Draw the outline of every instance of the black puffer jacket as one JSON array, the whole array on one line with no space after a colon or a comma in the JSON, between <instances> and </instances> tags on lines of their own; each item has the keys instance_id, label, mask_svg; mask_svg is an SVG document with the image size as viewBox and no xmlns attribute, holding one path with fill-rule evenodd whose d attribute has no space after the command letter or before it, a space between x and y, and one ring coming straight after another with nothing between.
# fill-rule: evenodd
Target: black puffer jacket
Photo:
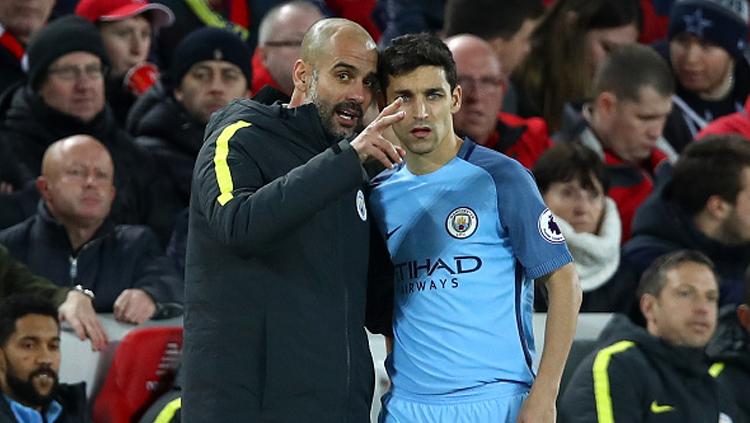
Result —
<instances>
[{"instance_id":1,"label":"black puffer jacket","mask_svg":"<svg viewBox=\"0 0 750 423\"><path fill-rule=\"evenodd\" d=\"M61 113L47 106L39 96L26 86L21 86L14 94L0 124L0 142L9 144L15 157L18 161L21 182L27 182L34 179L40 174L43 155L48 146L57 140L76 134L90 135L102 142L108 149L114 162L117 193L110 217L117 223L132 224L146 224L152 227L165 243L171 233L173 216L163 212L162 208L171 202L172 196L165 184L156 177L155 165L144 151L134 145L133 140L125 131L119 128L107 106L90 122L86 123L72 116Z\"/></svg>"},{"instance_id":2,"label":"black puffer jacket","mask_svg":"<svg viewBox=\"0 0 750 423\"><path fill-rule=\"evenodd\" d=\"M724 385L726 389L734 394L737 403L744 416L746 422L750 422L750 402L747 394L750 387L750 335L749 330L742 327L737 316L736 308L732 305L721 309L718 329L707 349L710 359L716 363L712 368L713 372L720 384Z\"/></svg>"},{"instance_id":3,"label":"black puffer jacket","mask_svg":"<svg viewBox=\"0 0 750 423\"><path fill-rule=\"evenodd\" d=\"M356 152L346 140L336 143L326 135L313 104L290 109L278 104L269 107L251 100L236 101L214 116L207 129L207 140L197 159L191 200L186 271L186 303L182 416L183 422L297 422L355 423L368 422L374 379L372 361L364 328L369 229L363 193L366 178Z\"/></svg>"},{"instance_id":4,"label":"black puffer jacket","mask_svg":"<svg viewBox=\"0 0 750 423\"><path fill-rule=\"evenodd\" d=\"M723 413L737 423L742 421L734 401L709 373L709 360L701 349L674 346L650 334L621 316L616 316L603 333L603 346L581 362L575 372L560 401L560 419L561 423L611 422L698 423L731 421L719 418Z\"/></svg>"},{"instance_id":5,"label":"black puffer jacket","mask_svg":"<svg viewBox=\"0 0 750 423\"><path fill-rule=\"evenodd\" d=\"M180 211L189 205L191 180L196 157L203 143L205 125L200 124L190 117L186 110L171 96L163 86L157 84L142 96L133 107L128 118L127 130L135 137L136 144L148 151L159 165L158 172L169 184L177 198L175 205Z\"/></svg>"}]
</instances>

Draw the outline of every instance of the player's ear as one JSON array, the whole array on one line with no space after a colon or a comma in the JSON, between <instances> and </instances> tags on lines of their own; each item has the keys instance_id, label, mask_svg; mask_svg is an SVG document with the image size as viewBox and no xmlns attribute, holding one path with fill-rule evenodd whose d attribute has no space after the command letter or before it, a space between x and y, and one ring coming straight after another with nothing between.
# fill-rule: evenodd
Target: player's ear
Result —
<instances>
[{"instance_id":1,"label":"player's ear","mask_svg":"<svg viewBox=\"0 0 750 423\"><path fill-rule=\"evenodd\" d=\"M452 102L451 107L451 113L453 114L457 113L460 109L462 102L462 90L460 85L456 85L452 92L451 99Z\"/></svg>"}]
</instances>

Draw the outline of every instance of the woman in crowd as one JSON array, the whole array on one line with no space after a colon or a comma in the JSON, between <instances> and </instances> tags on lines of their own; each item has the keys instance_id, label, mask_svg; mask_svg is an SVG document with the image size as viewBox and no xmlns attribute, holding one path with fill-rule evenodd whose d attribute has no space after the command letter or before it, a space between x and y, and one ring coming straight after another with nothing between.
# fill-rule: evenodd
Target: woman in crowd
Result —
<instances>
[{"instance_id":1,"label":"woman in crowd","mask_svg":"<svg viewBox=\"0 0 750 423\"><path fill-rule=\"evenodd\" d=\"M524 117L539 116L544 118L553 133L559 129L563 107L566 102L583 100L588 96L595 71L606 56L615 46L636 42L639 34L641 15L637 0L558 0L547 14L533 36L532 51L516 75L515 84L519 91L519 114Z\"/></svg>"}]
</instances>

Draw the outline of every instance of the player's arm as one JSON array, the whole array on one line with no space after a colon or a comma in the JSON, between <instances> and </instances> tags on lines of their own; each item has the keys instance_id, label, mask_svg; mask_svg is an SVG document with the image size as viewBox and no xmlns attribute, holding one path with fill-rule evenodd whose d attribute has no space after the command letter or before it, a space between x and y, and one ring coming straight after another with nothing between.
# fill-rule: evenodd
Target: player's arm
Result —
<instances>
[{"instance_id":1,"label":"player's arm","mask_svg":"<svg viewBox=\"0 0 750 423\"><path fill-rule=\"evenodd\" d=\"M568 263L540 279L548 289L549 295L549 303L545 331L545 340L537 377L519 416L519 422L555 422L555 402L558 395L563 371L575 333L577 318L581 302L582 295L577 274L573 263Z\"/></svg>"}]
</instances>

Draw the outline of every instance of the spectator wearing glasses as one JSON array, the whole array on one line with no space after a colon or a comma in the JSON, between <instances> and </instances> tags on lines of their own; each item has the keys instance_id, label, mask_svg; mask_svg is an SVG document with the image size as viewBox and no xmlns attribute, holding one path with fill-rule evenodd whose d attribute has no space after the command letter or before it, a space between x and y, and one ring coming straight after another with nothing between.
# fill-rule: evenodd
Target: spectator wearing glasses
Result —
<instances>
[{"instance_id":1,"label":"spectator wearing glasses","mask_svg":"<svg viewBox=\"0 0 750 423\"><path fill-rule=\"evenodd\" d=\"M512 114L502 113L504 89L505 87L501 64L494 53L489 43L475 36L463 34L451 37L445 41L453 55L457 70L458 82L463 91L463 103L461 108L454 116L454 123L456 130L460 135L469 137L479 144L503 153L516 159L527 168L531 168L539 157L551 144L545 122L539 118L524 119Z\"/></svg>"},{"instance_id":2,"label":"spectator wearing glasses","mask_svg":"<svg viewBox=\"0 0 750 423\"><path fill-rule=\"evenodd\" d=\"M245 42L238 36L226 30L215 28L201 28L190 34L177 47L172 61L173 65L161 84L152 87L134 106L128 121L128 129L136 138L136 144L144 148L160 163L161 179L168 181L170 188L177 196L174 209L169 212L172 216L188 206L193 168L195 160L202 145L205 128L212 113L228 104L234 99L248 97L251 77L250 52Z\"/></svg>"},{"instance_id":3,"label":"spectator wearing glasses","mask_svg":"<svg viewBox=\"0 0 750 423\"><path fill-rule=\"evenodd\" d=\"M306 31L317 21L324 17L317 6L305 1L292 1L275 7L268 12L261 22L258 34L258 44L253 56L253 70L252 91L257 94L266 84L278 90L288 98L293 91L292 70L294 63L299 57L301 42Z\"/></svg>"},{"instance_id":4,"label":"spectator wearing glasses","mask_svg":"<svg viewBox=\"0 0 750 423\"><path fill-rule=\"evenodd\" d=\"M155 180L153 167L148 156L134 145L131 137L118 127L104 96L104 82L108 61L99 33L94 25L80 17L68 16L50 23L31 42L28 50L29 62L28 83L15 91L3 119L0 142L7 143L15 156L19 167L19 180L28 183L40 175L42 160L46 148L56 140L77 134L90 135L102 141L110 153L118 171L115 175L116 196L111 215L116 223L147 223L162 230L165 237L171 230L168 219L156 213L166 199L160 188L160 181ZM155 204L157 198L161 204Z\"/></svg>"}]
</instances>

